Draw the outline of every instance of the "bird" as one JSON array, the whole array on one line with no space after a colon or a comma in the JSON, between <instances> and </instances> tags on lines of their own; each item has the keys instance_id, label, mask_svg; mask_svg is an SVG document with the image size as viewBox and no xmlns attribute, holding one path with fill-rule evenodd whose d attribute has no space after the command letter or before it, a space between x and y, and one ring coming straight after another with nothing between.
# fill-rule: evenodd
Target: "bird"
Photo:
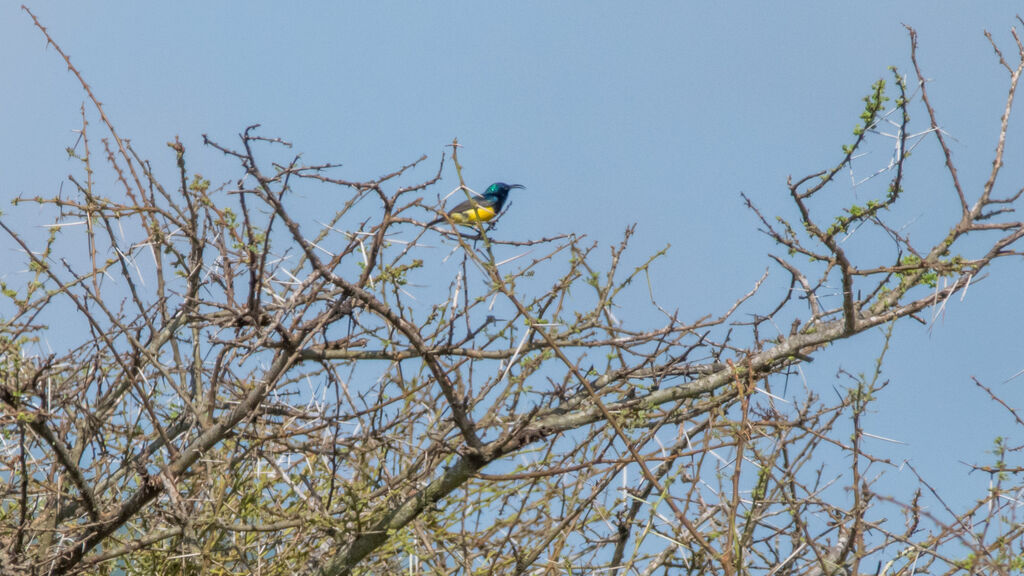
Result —
<instances>
[{"instance_id":1,"label":"bird","mask_svg":"<svg viewBox=\"0 0 1024 576\"><path fill-rule=\"evenodd\" d=\"M491 220L500 213L511 189L525 189L525 186L518 184L508 184L501 182L496 182L488 187L483 195L469 199L460 203L447 212L448 219L457 224L468 225ZM444 222L446 218L439 218L428 223L428 227Z\"/></svg>"}]
</instances>

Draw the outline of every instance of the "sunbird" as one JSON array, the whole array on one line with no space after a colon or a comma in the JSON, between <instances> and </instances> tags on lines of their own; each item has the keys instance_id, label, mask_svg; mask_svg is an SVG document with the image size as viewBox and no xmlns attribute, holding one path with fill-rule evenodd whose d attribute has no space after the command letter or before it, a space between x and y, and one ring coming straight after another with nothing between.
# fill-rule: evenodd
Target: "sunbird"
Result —
<instances>
[{"instance_id":1,"label":"sunbird","mask_svg":"<svg viewBox=\"0 0 1024 576\"><path fill-rule=\"evenodd\" d=\"M469 225L479 222L489 221L500 213L511 189L525 189L524 185L514 184L510 185L502 182L498 182L489 186L483 195L463 201L447 212L449 219L456 224ZM444 222L446 218L439 218L427 224L431 226Z\"/></svg>"}]
</instances>

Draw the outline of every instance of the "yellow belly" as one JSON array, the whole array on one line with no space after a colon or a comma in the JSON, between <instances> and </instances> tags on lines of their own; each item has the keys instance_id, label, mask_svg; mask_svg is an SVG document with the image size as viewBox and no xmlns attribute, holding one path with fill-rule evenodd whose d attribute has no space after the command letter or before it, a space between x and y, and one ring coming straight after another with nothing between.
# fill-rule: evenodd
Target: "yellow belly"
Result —
<instances>
[{"instance_id":1,"label":"yellow belly","mask_svg":"<svg viewBox=\"0 0 1024 576\"><path fill-rule=\"evenodd\" d=\"M453 222L460 224L471 224L477 222L487 221L491 219L496 215L494 210L490 207L478 206L478 207L455 213L450 215Z\"/></svg>"}]
</instances>

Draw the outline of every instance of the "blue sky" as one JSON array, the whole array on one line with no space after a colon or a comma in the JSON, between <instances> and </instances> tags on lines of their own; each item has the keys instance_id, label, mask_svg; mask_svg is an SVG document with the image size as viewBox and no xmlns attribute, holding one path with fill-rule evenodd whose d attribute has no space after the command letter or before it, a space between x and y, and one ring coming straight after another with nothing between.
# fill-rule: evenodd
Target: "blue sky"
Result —
<instances>
[{"instance_id":1,"label":"blue sky","mask_svg":"<svg viewBox=\"0 0 1024 576\"><path fill-rule=\"evenodd\" d=\"M33 3L29 5L87 78L115 125L165 176L173 173L174 157L164 144L178 136L190 151L189 167L219 183L238 174L219 154L202 148L202 133L228 144L249 124L262 123L262 134L287 139L310 163L341 162L349 180L371 179L427 154L430 158L411 180L427 179L452 137L458 137L469 183L479 190L497 179L529 186L516 196L500 230L535 237L576 231L606 244L617 242L626 226L637 221L636 261L669 243L673 247L653 277L660 303L694 318L725 307L761 277L773 248L739 198L744 191L768 213L789 213L784 181L830 166L848 140L871 85L893 65L910 74L907 23L920 32L920 61L931 82L929 89L968 190L977 192L988 173L1007 80L982 32L988 28L1009 54L1014 46L1008 31L1019 3L918 2L891 3L786 2L680 3L365 3ZM1001 384L1024 366L1021 353L1020 262L1000 264L931 327L906 322L897 332L884 372L892 382L868 431L908 442L892 456L911 460L938 485L983 487L985 478L967 475L961 461L978 462L996 434L1019 438L1021 431L969 382L974 375L1021 406L1024 378ZM84 94L59 57L16 4L5 4L0 10L0 196L6 215L9 197L54 194L74 166L63 152L74 141ZM905 221L922 239L953 222L947 179L932 143L923 146L908 181ZM830 391L837 368L867 372L880 348L879 338L868 336L837 346L808 367L809 385ZM1020 145L1011 141L1003 191L1021 186ZM789 276L774 268L768 283L787 286ZM449 191L455 178L449 170L439 195ZM581 205L585 216L564 217ZM18 214L31 221L33 208ZM5 259L14 254L4 240Z\"/></svg>"}]
</instances>

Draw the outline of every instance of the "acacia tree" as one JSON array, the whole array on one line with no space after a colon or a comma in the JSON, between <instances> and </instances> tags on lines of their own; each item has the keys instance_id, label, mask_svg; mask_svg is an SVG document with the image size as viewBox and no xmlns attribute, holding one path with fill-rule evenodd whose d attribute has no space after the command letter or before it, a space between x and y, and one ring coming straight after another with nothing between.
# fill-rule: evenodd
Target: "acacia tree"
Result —
<instances>
[{"instance_id":1,"label":"acacia tree","mask_svg":"<svg viewBox=\"0 0 1024 576\"><path fill-rule=\"evenodd\" d=\"M921 495L900 501L874 490L888 464L864 450L860 419L884 383L876 373L850 379L845 395L827 401L809 389L781 393L781 382L821 349L941 304L1000 258L1015 255L1024 224L1011 218L1019 195L993 196L1024 53L1019 37L1014 64L996 52L1010 79L991 174L976 197L963 188L929 100L911 29L912 83L897 72L873 85L853 139L832 167L788 183L796 220L766 215L748 201L782 254L772 257L791 285L776 298L757 283L728 309L687 318L651 298L643 282L661 254L627 266L630 229L610 253L578 235L515 241L491 227L426 226L441 210L444 177L457 180L454 200L467 197L456 141L421 180L408 183L425 158L368 182L342 179L338 165L304 165L288 143L247 128L235 142L205 141L238 166L238 176L217 187L188 167L185 146L171 142L178 178L168 183L119 135L81 75L49 35L47 39L81 81L104 133L97 141L84 110L80 139L71 152L82 168L69 195L19 199L52 209L48 238L34 242L4 214L0 227L21 249L32 279L3 287L7 301L0 324L4 499L0 512L0 564L7 573L349 574L412 573L822 574L1007 573L1020 563L1021 524L1006 493L1022 488L1002 462L992 489L967 510L928 510ZM895 204L916 201L903 182L910 149L923 138L935 138L944 154L959 212L950 216L950 232L927 245L914 245L886 220ZM835 213L820 200L859 151L878 142L896 149L878 198ZM889 237L889 251L853 256L870 230ZM912 137L910 111L920 106L929 128ZM656 324L631 319L642 301L663 320ZM340 208L329 214L304 209L303 198Z\"/></svg>"}]
</instances>

